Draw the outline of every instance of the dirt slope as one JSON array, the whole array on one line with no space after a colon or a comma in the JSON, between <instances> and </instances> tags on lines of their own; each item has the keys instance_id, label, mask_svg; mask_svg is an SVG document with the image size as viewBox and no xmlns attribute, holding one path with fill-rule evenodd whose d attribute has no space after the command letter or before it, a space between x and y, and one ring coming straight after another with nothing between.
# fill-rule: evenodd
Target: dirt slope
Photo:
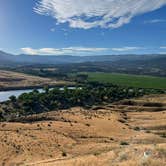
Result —
<instances>
[{"instance_id":1,"label":"dirt slope","mask_svg":"<svg viewBox=\"0 0 166 166\"><path fill-rule=\"evenodd\" d=\"M166 111L165 106L166 100L166 96L161 95L159 96L146 96L142 98L122 101L114 104L99 108L98 106L88 110L78 107L67 110L42 114L25 118L23 123L0 123L0 165L11 166L20 165L31 166L112 166L118 165L123 166L150 166L162 166L166 165Z\"/></svg>"},{"instance_id":2,"label":"dirt slope","mask_svg":"<svg viewBox=\"0 0 166 166\"><path fill-rule=\"evenodd\" d=\"M19 88L36 87L41 87L45 85L64 85L66 83L67 85L67 82L63 81L55 80L47 78L45 78L34 76L29 75L15 72L8 71L2 70L0 70L0 90L6 89L10 89L15 88L15 89Z\"/></svg>"}]
</instances>

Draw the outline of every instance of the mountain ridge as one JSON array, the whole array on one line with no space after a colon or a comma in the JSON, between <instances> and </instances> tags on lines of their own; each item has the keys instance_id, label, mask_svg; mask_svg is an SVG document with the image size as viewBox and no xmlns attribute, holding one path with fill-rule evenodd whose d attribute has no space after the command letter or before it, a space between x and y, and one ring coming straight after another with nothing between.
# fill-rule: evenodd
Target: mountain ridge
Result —
<instances>
[{"instance_id":1,"label":"mountain ridge","mask_svg":"<svg viewBox=\"0 0 166 166\"><path fill-rule=\"evenodd\" d=\"M165 55L159 54L139 54L141 55L136 54L132 54L114 55L105 55L83 56L65 55L32 55L24 54L16 55L4 52L5 51L0 51L0 65L21 64L62 64L74 63L93 62L101 62L108 61L112 62L122 60L134 60L132 61L139 60L151 60L157 58L161 58L165 57Z\"/></svg>"}]
</instances>

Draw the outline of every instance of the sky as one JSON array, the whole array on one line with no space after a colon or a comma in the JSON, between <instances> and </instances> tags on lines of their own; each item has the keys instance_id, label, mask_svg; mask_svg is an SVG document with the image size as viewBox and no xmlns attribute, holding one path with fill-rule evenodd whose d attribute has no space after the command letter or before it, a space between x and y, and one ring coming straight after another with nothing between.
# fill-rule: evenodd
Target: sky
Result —
<instances>
[{"instance_id":1,"label":"sky","mask_svg":"<svg viewBox=\"0 0 166 166\"><path fill-rule=\"evenodd\" d=\"M166 0L96 0L20 0L0 0L0 50L14 54L46 55L79 55L83 56L90 55L125 54L146 54L157 53L166 54Z\"/></svg>"}]
</instances>

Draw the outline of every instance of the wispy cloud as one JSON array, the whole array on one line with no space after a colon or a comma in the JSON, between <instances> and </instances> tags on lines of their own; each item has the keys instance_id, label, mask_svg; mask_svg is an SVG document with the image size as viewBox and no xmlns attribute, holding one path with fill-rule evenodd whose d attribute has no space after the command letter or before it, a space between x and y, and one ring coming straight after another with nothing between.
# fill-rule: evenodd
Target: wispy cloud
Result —
<instances>
[{"instance_id":1,"label":"wispy cloud","mask_svg":"<svg viewBox=\"0 0 166 166\"><path fill-rule=\"evenodd\" d=\"M88 53L92 53L106 51L110 49L108 48L97 48L81 47L75 47L59 48L45 48L35 49L28 47L24 48L22 48L20 49L24 52L23 53L31 55L61 55L70 54L74 55L75 54Z\"/></svg>"},{"instance_id":2,"label":"wispy cloud","mask_svg":"<svg viewBox=\"0 0 166 166\"><path fill-rule=\"evenodd\" d=\"M39 14L44 15L51 16L56 19L57 24L64 23L69 23L69 26L73 28L82 28L87 29L95 27L110 28L117 28L121 26L130 22L132 18L138 15L153 11L160 8L166 4L166 0L112 0L39 0L39 1L34 9L35 12Z\"/></svg>"},{"instance_id":3,"label":"wispy cloud","mask_svg":"<svg viewBox=\"0 0 166 166\"><path fill-rule=\"evenodd\" d=\"M22 52L26 54L33 55L66 55L64 54L75 55L75 54L78 55L84 53L88 54L91 53L98 53L106 51L110 51L123 52L128 52L137 50L146 49L142 47L131 47L127 46L129 47L125 47L109 48L105 48L91 47L93 48L89 47L74 47L58 48L44 48L36 49L29 47L21 48Z\"/></svg>"},{"instance_id":4,"label":"wispy cloud","mask_svg":"<svg viewBox=\"0 0 166 166\"><path fill-rule=\"evenodd\" d=\"M166 19L151 19L153 20L148 20L144 21L145 24L149 24L162 23L166 22Z\"/></svg>"},{"instance_id":5,"label":"wispy cloud","mask_svg":"<svg viewBox=\"0 0 166 166\"><path fill-rule=\"evenodd\" d=\"M142 47L121 47L119 48L113 48L110 50L114 51L123 52L127 51L131 51L143 49Z\"/></svg>"}]
</instances>

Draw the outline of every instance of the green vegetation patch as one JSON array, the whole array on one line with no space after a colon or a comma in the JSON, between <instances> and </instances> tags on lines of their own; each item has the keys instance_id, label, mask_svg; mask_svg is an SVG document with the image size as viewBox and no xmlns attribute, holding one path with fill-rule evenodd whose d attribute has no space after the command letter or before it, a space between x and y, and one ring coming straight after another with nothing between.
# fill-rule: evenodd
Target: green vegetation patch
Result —
<instances>
[{"instance_id":1,"label":"green vegetation patch","mask_svg":"<svg viewBox=\"0 0 166 166\"><path fill-rule=\"evenodd\" d=\"M64 87L64 89L56 88L50 89L47 87L45 87L43 92L39 92L37 89L29 93L22 93L17 99L15 96L11 96L9 101L4 102L0 104L0 121L20 121L24 116L28 116L33 114L37 114L50 111L57 110L65 109L77 106L79 106L88 108L94 106L98 106L110 103L124 99L128 99L145 95L150 94L161 94L165 93L165 90L145 89L127 87L123 87L111 84L105 84L96 82L93 82L82 85L81 87L76 87L72 89ZM126 122L121 120L122 123ZM90 127L88 123L86 125ZM34 121L33 119L30 120Z\"/></svg>"},{"instance_id":2,"label":"green vegetation patch","mask_svg":"<svg viewBox=\"0 0 166 166\"><path fill-rule=\"evenodd\" d=\"M125 74L107 73L92 72L88 72L88 80L91 81L97 81L103 83L110 83L119 85L123 86L127 86L143 88L147 88L162 89L166 89L166 78L160 77L145 76L141 76Z\"/></svg>"}]
</instances>

